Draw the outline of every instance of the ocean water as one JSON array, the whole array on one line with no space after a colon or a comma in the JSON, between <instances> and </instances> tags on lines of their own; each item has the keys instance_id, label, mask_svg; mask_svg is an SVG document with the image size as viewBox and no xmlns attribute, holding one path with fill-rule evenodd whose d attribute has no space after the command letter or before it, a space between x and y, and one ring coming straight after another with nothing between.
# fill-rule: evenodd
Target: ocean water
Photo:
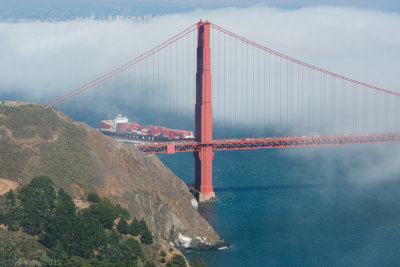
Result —
<instances>
[{"instance_id":1,"label":"ocean water","mask_svg":"<svg viewBox=\"0 0 400 267\"><path fill-rule=\"evenodd\" d=\"M400 146L396 144L375 144L328 147L313 147L215 152L213 178L216 195L216 203L200 205L199 211L222 237L233 246L229 249L217 251L189 251L186 255L190 260L202 256L210 267L217 266L400 266ZM173 155L160 155L160 159L187 183L194 183L194 161L191 153L180 153Z\"/></svg>"}]
</instances>

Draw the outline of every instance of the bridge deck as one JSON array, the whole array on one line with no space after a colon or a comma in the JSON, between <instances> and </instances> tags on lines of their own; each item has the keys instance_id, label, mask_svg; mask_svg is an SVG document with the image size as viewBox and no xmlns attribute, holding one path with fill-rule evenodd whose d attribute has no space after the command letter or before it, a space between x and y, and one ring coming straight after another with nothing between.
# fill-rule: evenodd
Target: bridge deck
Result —
<instances>
[{"instance_id":1,"label":"bridge deck","mask_svg":"<svg viewBox=\"0 0 400 267\"><path fill-rule=\"evenodd\" d=\"M216 139L210 144L206 145L211 146L217 151L220 150L232 150L255 149L267 148L290 147L315 146L337 145L352 144L382 143L389 142L400 142L400 134L373 134L355 135L311 136L275 137L264 137L236 139ZM135 144L142 152L151 153L164 153L187 152L199 151L200 144L194 141L179 141L175 142L151 142Z\"/></svg>"}]
</instances>

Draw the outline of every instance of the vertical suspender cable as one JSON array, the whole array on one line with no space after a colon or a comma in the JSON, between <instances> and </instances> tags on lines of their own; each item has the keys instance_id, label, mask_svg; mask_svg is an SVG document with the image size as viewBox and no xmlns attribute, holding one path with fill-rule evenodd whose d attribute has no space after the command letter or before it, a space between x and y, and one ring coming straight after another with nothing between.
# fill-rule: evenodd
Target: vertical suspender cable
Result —
<instances>
[{"instance_id":1,"label":"vertical suspender cable","mask_svg":"<svg viewBox=\"0 0 400 267\"><path fill-rule=\"evenodd\" d=\"M268 53L268 124L267 128L271 128L272 128L272 127L271 120L271 53ZM267 136L272 136L272 130L271 131L267 130L268 131Z\"/></svg>"},{"instance_id":2,"label":"vertical suspender cable","mask_svg":"<svg viewBox=\"0 0 400 267\"><path fill-rule=\"evenodd\" d=\"M252 73L253 73L252 90L253 102L252 109L253 113L252 120L252 124L251 129L252 133L252 137L254 137L254 133L255 123L254 119L255 107L255 61L254 46L252 46L253 50L252 59L252 66L253 64Z\"/></svg>"},{"instance_id":3,"label":"vertical suspender cable","mask_svg":"<svg viewBox=\"0 0 400 267\"><path fill-rule=\"evenodd\" d=\"M279 57L279 133L281 136L283 132L282 129L282 57Z\"/></svg>"},{"instance_id":4,"label":"vertical suspender cable","mask_svg":"<svg viewBox=\"0 0 400 267\"><path fill-rule=\"evenodd\" d=\"M261 50L257 49L257 64L258 62L257 71L257 86L258 90L257 105L257 115L258 121L257 126L257 130L256 134L258 138L260 136L259 129L259 121L261 117L260 116L260 57L259 53L260 51Z\"/></svg>"},{"instance_id":5,"label":"vertical suspender cable","mask_svg":"<svg viewBox=\"0 0 400 267\"><path fill-rule=\"evenodd\" d=\"M178 107L179 103L178 98L178 83L179 85L178 78L178 61L179 63L178 56L178 46L179 42L177 40L175 43L176 51L175 60L176 63L175 84L174 88L175 87L174 91L175 93L175 97L174 101L175 103L175 129L178 129L178 117L177 119L178 113Z\"/></svg>"},{"instance_id":6,"label":"vertical suspender cable","mask_svg":"<svg viewBox=\"0 0 400 267\"><path fill-rule=\"evenodd\" d=\"M172 127L173 122L171 122L172 116L172 81L172 44L169 45L170 50L169 57L169 65L170 63L169 73L170 77L169 78L169 106L168 113L171 114L171 115L167 117L169 117L168 126L168 127Z\"/></svg>"},{"instance_id":7,"label":"vertical suspender cable","mask_svg":"<svg viewBox=\"0 0 400 267\"><path fill-rule=\"evenodd\" d=\"M289 130L289 96L289 62L290 61L286 60L286 136L290 135L289 134L288 132Z\"/></svg>"},{"instance_id":8,"label":"vertical suspender cable","mask_svg":"<svg viewBox=\"0 0 400 267\"><path fill-rule=\"evenodd\" d=\"M309 69L308 74L308 134L311 134L311 112L312 108L311 99L311 88L312 84L311 79L311 69Z\"/></svg>"},{"instance_id":9,"label":"vertical suspender cable","mask_svg":"<svg viewBox=\"0 0 400 267\"><path fill-rule=\"evenodd\" d=\"M275 76L276 80L275 87L275 101L274 101L276 106L275 107L275 115L274 113L275 119L274 132L274 136L277 136L277 127L278 111L279 107L278 100L278 58L279 57L275 56Z\"/></svg>"},{"instance_id":10,"label":"vertical suspender cable","mask_svg":"<svg viewBox=\"0 0 400 267\"><path fill-rule=\"evenodd\" d=\"M237 138L237 128L239 124L238 125L237 110L238 106L237 105L237 65L238 63L236 59L235 64L235 69L234 80L235 78L234 87L235 87L234 92L235 90L234 97L234 106L235 116L234 133L234 137ZM235 43L235 54L234 58L237 59L237 39L234 39Z\"/></svg>"},{"instance_id":11,"label":"vertical suspender cable","mask_svg":"<svg viewBox=\"0 0 400 267\"><path fill-rule=\"evenodd\" d=\"M266 68L266 52L264 52L264 63L263 74L264 78L263 89L263 136L266 137L266 103L267 103L266 96L266 87L267 89L266 82L266 75L267 77Z\"/></svg>"},{"instance_id":12,"label":"vertical suspender cable","mask_svg":"<svg viewBox=\"0 0 400 267\"><path fill-rule=\"evenodd\" d=\"M245 125L246 123L245 130L245 135L247 138L247 133L248 115L248 96L249 92L248 87L248 59L249 61L248 54L248 42L246 45L246 91L245 89L246 95L246 100L245 104L246 110L246 114Z\"/></svg>"},{"instance_id":13,"label":"vertical suspender cable","mask_svg":"<svg viewBox=\"0 0 400 267\"><path fill-rule=\"evenodd\" d=\"M186 112L187 121L186 130L190 130L190 125L189 101L190 103L189 98L190 87L189 80L190 82L190 77L189 72L190 74L190 68L189 63L190 65L189 49L190 51L189 45L190 35L188 35L187 38L187 90L186 88L187 94L187 114Z\"/></svg>"},{"instance_id":14,"label":"vertical suspender cable","mask_svg":"<svg viewBox=\"0 0 400 267\"><path fill-rule=\"evenodd\" d=\"M231 110L232 104L232 78L233 80L232 73L232 48L231 41L232 43L232 38L233 37L229 36L229 103L229 122L228 124L230 128L229 131L229 138L233 137L232 136L231 134L232 128L232 108Z\"/></svg>"},{"instance_id":15,"label":"vertical suspender cable","mask_svg":"<svg viewBox=\"0 0 400 267\"><path fill-rule=\"evenodd\" d=\"M241 65L242 69L241 72L241 103L240 108L241 106L241 113L240 111L241 117L242 119L246 119L244 115L243 108L243 102L246 106L246 102L244 102L244 96L243 97L244 91L244 42L241 42ZM241 123L241 130L240 128L241 133L241 137L243 137L243 126Z\"/></svg>"},{"instance_id":16,"label":"vertical suspender cable","mask_svg":"<svg viewBox=\"0 0 400 267\"><path fill-rule=\"evenodd\" d=\"M152 105L152 118L151 125L154 125L155 123L155 115L156 117L155 110L155 89L156 91L155 84L155 76L154 59L154 55L152 55L152 80L151 89L153 94ZM154 131L152 134L154 135ZM159 54L159 53L160 52L156 53Z\"/></svg>"}]
</instances>

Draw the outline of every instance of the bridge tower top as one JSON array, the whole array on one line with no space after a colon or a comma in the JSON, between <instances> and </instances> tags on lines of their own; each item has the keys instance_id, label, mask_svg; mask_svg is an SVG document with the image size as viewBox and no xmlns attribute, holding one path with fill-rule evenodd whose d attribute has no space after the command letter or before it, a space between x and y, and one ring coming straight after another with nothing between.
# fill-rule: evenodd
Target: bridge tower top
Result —
<instances>
[{"instance_id":1,"label":"bridge tower top","mask_svg":"<svg viewBox=\"0 0 400 267\"><path fill-rule=\"evenodd\" d=\"M196 89L196 105L195 128L195 140L203 144L208 144L212 143L212 109L211 100L212 96L211 91L211 59L210 36L210 23L200 21L198 24L198 36L197 59Z\"/></svg>"}]
</instances>

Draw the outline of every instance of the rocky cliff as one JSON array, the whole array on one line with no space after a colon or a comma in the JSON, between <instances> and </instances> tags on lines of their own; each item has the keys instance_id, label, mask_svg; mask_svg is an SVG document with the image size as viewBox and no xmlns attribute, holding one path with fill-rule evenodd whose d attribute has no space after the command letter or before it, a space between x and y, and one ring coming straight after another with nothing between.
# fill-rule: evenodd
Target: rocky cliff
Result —
<instances>
[{"instance_id":1,"label":"rocky cliff","mask_svg":"<svg viewBox=\"0 0 400 267\"><path fill-rule=\"evenodd\" d=\"M76 122L56 109L43 105L28 103L2 102L0 108L0 177L17 181L23 184L28 183L36 175L47 175L58 185L68 190L73 197L79 199L84 199L88 192L95 191L101 196L105 196L129 210L134 217L144 218L155 234L181 248L210 248L223 244L218 235L197 211L193 196L189 192L187 186L167 168L162 163L156 155L144 154L132 145L122 143L101 134L98 130L91 128L84 123Z\"/></svg>"}]
</instances>

